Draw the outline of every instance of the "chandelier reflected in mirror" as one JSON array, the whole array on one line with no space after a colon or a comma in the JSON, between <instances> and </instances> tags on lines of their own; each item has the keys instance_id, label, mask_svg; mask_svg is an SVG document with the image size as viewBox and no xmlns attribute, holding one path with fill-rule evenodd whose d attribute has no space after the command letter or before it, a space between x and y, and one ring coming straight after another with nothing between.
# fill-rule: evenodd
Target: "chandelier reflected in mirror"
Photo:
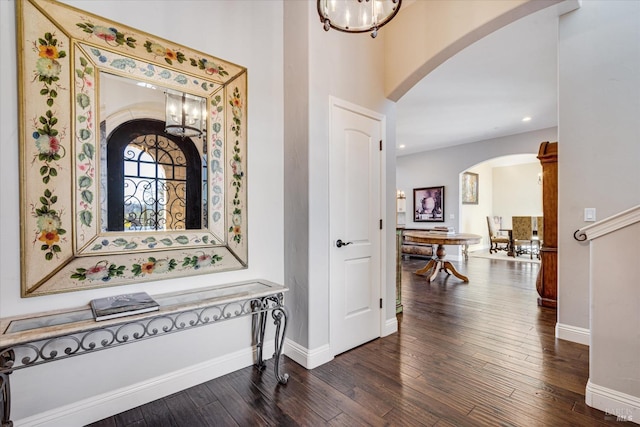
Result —
<instances>
[{"instance_id":1,"label":"chandelier reflected in mirror","mask_svg":"<svg viewBox=\"0 0 640 427\"><path fill-rule=\"evenodd\" d=\"M317 0L317 7L321 22L323 23L326 32L331 28L341 31L354 33L371 32L371 37L375 38L379 29L391 20L398 12L400 8L402 0Z\"/></svg>"},{"instance_id":2,"label":"chandelier reflected in mirror","mask_svg":"<svg viewBox=\"0 0 640 427\"><path fill-rule=\"evenodd\" d=\"M203 133L203 129L205 117L205 99L201 97L191 95L176 91L168 90L164 93L166 97L165 101L166 113L165 120L166 122L165 131L169 134L181 137L198 137Z\"/></svg>"}]
</instances>

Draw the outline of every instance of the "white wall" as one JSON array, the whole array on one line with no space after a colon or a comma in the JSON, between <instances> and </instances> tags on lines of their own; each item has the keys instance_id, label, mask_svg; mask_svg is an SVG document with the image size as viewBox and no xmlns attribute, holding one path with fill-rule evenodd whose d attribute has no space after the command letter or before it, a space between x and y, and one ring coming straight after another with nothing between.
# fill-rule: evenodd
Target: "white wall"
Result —
<instances>
[{"instance_id":1,"label":"white wall","mask_svg":"<svg viewBox=\"0 0 640 427\"><path fill-rule=\"evenodd\" d=\"M285 106L285 123L289 124L284 127L284 173L286 178L284 182L284 218L287 225L284 230L285 248L285 258L284 263L286 281L291 289L288 305L292 320L288 333L289 338L304 348L309 348L309 325L307 321L310 306L309 273L309 150L309 107L308 103L309 81L309 23L307 18L308 12L306 2L287 2L284 7L284 20L287 24L284 29L284 78L287 83L284 88ZM328 342L328 337L324 336L324 341Z\"/></svg>"},{"instance_id":2,"label":"white wall","mask_svg":"<svg viewBox=\"0 0 640 427\"><path fill-rule=\"evenodd\" d=\"M460 203L460 225L457 231L465 233L477 234L482 236L482 241L477 244L469 246L469 251L473 251L489 247L490 243L486 217L494 215L493 203L494 197L494 188L493 169L490 162L483 162L464 172L478 173L478 182L479 186L478 193L478 205ZM461 191L461 185L462 179L460 176L460 193Z\"/></svg>"},{"instance_id":3,"label":"white wall","mask_svg":"<svg viewBox=\"0 0 640 427\"><path fill-rule=\"evenodd\" d=\"M293 321L299 322L289 336L299 347L290 355L305 366L312 367L325 362L333 357L330 348L330 309L329 252L332 248L329 217L329 98L333 96L386 115L385 161L387 170L393 170L395 155L395 104L385 99L383 94L384 30L374 40L367 34L346 34L336 31L325 32L320 24L315 2L285 2L285 71L292 84L286 87L285 129L286 165L285 175L286 197L285 221L287 225L285 252L285 273L289 281L295 284L292 297L295 302ZM386 188L385 219L386 257L384 285L386 293L384 301L395 302L395 174L389 173L384 177ZM395 325L395 303L386 303L383 317ZM308 242L308 249L299 247L301 242Z\"/></svg>"},{"instance_id":4,"label":"white wall","mask_svg":"<svg viewBox=\"0 0 640 427\"><path fill-rule=\"evenodd\" d=\"M461 205L459 193L460 183L459 173L466 170L475 171L479 164L489 159L516 154L536 154L542 141L557 141L556 127L468 144L416 154L398 157L397 162L396 176L398 189L404 191L407 196L407 210L413 207L413 188L445 185L445 203L446 221L442 223L415 223L408 214L405 228L419 228L435 224L453 226L458 230L472 232L478 230L477 234L486 235L486 221L484 227L485 232L479 232L482 228L477 221L467 230L470 224L464 223L465 229L460 222L460 210L462 206L469 213L469 205ZM481 176L479 198L481 204L478 211L484 221L488 211L483 194L488 191ZM454 248L450 248L448 254L454 254ZM450 215L455 216L451 220ZM483 241L481 245L487 244Z\"/></svg>"},{"instance_id":5,"label":"white wall","mask_svg":"<svg viewBox=\"0 0 640 427\"><path fill-rule=\"evenodd\" d=\"M613 409L623 409L617 415L628 415L636 422L640 422L640 309L640 288L636 278L640 276L640 248L638 244L640 229L639 214L636 209L636 222L590 240L591 310L591 329L589 375L586 397L587 404L614 414ZM595 226L600 229L589 232L589 237L600 234L605 230L611 231L612 223L600 223ZM609 263L598 262L613 257ZM633 213L627 213L627 217L632 217ZM616 256L610 257L613 252Z\"/></svg>"},{"instance_id":6,"label":"white wall","mask_svg":"<svg viewBox=\"0 0 640 427\"><path fill-rule=\"evenodd\" d=\"M579 9L561 17L559 31L559 133L558 180L559 184L558 229L558 306L559 336L588 343L589 321L589 245L573 240L574 231L588 224L584 222L584 208L596 207L598 219L603 219L640 203L640 86L640 1L584 1Z\"/></svg>"},{"instance_id":7,"label":"white wall","mask_svg":"<svg viewBox=\"0 0 640 427\"><path fill-rule=\"evenodd\" d=\"M538 183L538 174L542 173L541 163L537 161L534 163L523 164L493 168L493 209L494 215L498 215L503 217L503 228L511 228L512 222L511 220L512 216L543 216L542 203L542 185Z\"/></svg>"},{"instance_id":8,"label":"white wall","mask_svg":"<svg viewBox=\"0 0 640 427\"><path fill-rule=\"evenodd\" d=\"M309 277L310 303L309 318L309 349L315 349L329 344L329 300L330 296L329 265L329 251L332 247L331 242L337 238L330 235L329 210L329 116L330 108L329 97L333 96L352 103L386 115L388 124L393 122L393 117L389 118L396 105L385 99L383 91L384 45L384 30L374 40L367 34L352 34L346 37L344 33L336 31L325 32L319 22L315 2L306 2L309 22L309 151L309 215L310 233L309 258L310 262ZM395 245L391 242L388 247L387 266L385 301L395 301ZM395 198L395 186L393 174L388 174L392 184L387 186L387 210L393 212L393 202ZM388 157L395 145L394 126L388 126L385 148ZM385 318L395 319L395 303L386 305ZM394 226L386 228L387 241L394 242ZM387 214L387 218L396 218Z\"/></svg>"},{"instance_id":9,"label":"white wall","mask_svg":"<svg viewBox=\"0 0 640 427\"><path fill-rule=\"evenodd\" d=\"M245 270L119 287L117 293L144 290L154 294L262 277L280 283L284 282L283 251L283 12L282 2L246 1L183 1L179 4L163 1L105 1L68 1L73 5L125 24L247 67L249 71L248 174L249 268ZM94 411L85 412L86 417L61 425L80 425L143 403L138 398L158 398L157 393L170 393L194 380L199 382L250 364L250 320L239 319L113 349L17 371L11 375L12 395L12 418L16 421L105 393L109 395L135 384L147 384L152 379L179 371L179 375L138 394L106 402ZM8 316L83 305L93 298L115 293L115 288L61 294L24 299L20 298L20 265L18 139L16 53L14 1L0 1L0 45L4 58L0 64L0 138L4 152L0 159L0 197L2 208L0 214L0 316ZM216 359L220 364L213 367L205 364ZM99 413L106 408L109 413Z\"/></svg>"}]
</instances>

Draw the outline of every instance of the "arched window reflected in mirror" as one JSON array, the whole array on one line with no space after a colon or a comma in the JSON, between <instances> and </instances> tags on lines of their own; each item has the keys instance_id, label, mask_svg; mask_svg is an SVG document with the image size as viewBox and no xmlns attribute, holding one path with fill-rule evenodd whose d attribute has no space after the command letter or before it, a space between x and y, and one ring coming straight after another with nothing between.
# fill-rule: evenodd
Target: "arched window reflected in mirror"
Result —
<instances>
[{"instance_id":1,"label":"arched window reflected in mirror","mask_svg":"<svg viewBox=\"0 0 640 427\"><path fill-rule=\"evenodd\" d=\"M206 188L206 175L203 171L204 164L200 153L191 138L180 138L164 132L165 122L153 119L138 119L125 122L116 128L107 138L107 231L158 231L196 229L206 228L206 203L203 203L203 188Z\"/></svg>"}]
</instances>

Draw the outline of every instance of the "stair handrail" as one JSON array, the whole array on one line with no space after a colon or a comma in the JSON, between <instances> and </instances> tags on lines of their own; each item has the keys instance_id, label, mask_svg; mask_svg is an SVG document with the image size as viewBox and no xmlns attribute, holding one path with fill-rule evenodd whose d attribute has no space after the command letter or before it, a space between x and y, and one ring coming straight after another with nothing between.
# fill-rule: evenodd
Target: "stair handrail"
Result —
<instances>
[{"instance_id":1,"label":"stair handrail","mask_svg":"<svg viewBox=\"0 0 640 427\"><path fill-rule=\"evenodd\" d=\"M635 223L640 222L640 205L627 209L609 217L579 229L574 232L574 238L579 241L592 240L615 231L622 228Z\"/></svg>"}]
</instances>

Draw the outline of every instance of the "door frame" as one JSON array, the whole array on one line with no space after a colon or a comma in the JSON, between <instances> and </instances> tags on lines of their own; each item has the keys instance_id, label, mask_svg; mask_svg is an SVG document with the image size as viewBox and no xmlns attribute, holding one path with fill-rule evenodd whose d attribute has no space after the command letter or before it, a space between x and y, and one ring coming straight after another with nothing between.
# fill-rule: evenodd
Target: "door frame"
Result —
<instances>
[{"instance_id":1,"label":"door frame","mask_svg":"<svg viewBox=\"0 0 640 427\"><path fill-rule=\"evenodd\" d=\"M380 122L382 145L380 152L379 214L383 224L379 237L380 281L380 296L383 301L383 306L380 310L379 337L385 336L387 329L387 318L386 314L390 303L395 314L395 298L390 298L387 291L386 262L387 231L390 226L386 212L387 200L387 163L386 158L387 150L386 115L330 95L329 100L328 143L327 147L329 162L329 212L331 212L331 171L332 167L331 158L333 119L333 112L335 107L345 109ZM334 308L332 303L334 289L331 281L334 258L333 251L331 251L329 262L329 342L332 356L337 355L331 345L335 329L334 321L335 317ZM329 215L329 243L333 246L331 215Z\"/></svg>"}]
</instances>

